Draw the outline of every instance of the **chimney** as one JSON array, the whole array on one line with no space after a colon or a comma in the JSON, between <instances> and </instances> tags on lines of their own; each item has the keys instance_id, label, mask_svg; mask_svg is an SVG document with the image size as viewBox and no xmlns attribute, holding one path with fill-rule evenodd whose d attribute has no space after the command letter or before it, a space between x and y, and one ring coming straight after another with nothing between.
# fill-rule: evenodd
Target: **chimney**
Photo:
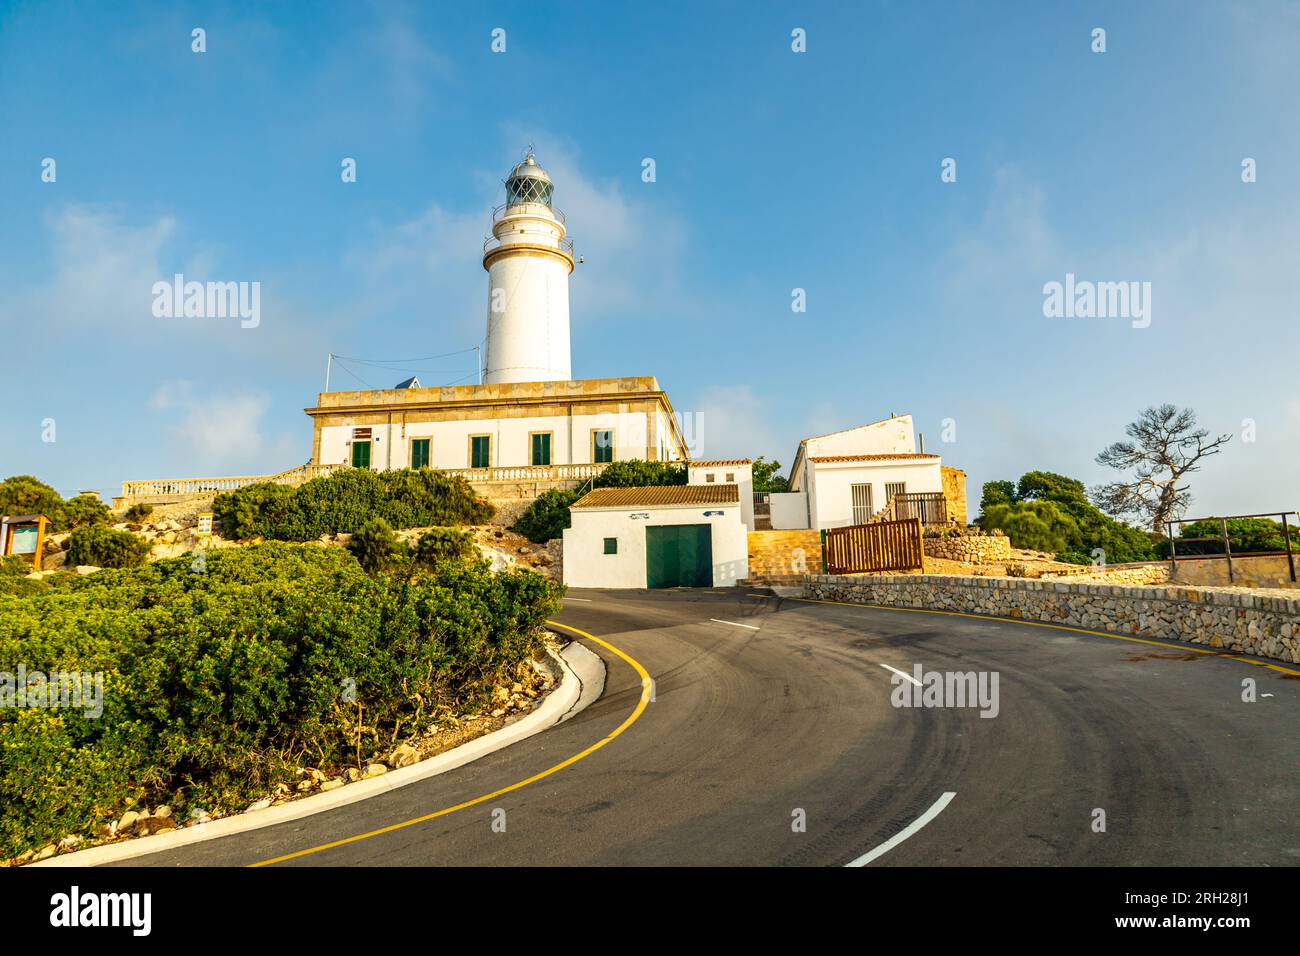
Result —
<instances>
[{"instance_id":1,"label":"chimney","mask_svg":"<svg viewBox=\"0 0 1300 956\"><path fill-rule=\"evenodd\" d=\"M920 453L924 454L925 450L924 433L918 433L919 443L919 449Z\"/></svg>"}]
</instances>

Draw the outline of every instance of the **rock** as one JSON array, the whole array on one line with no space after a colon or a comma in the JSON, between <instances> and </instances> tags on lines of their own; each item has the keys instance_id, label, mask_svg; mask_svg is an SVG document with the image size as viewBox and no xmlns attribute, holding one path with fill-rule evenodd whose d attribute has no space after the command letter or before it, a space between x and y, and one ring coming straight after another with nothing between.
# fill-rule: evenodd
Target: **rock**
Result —
<instances>
[{"instance_id":1,"label":"rock","mask_svg":"<svg viewBox=\"0 0 1300 956\"><path fill-rule=\"evenodd\" d=\"M348 768L345 775L348 783L352 783L362 779L362 772L355 768Z\"/></svg>"},{"instance_id":2,"label":"rock","mask_svg":"<svg viewBox=\"0 0 1300 956\"><path fill-rule=\"evenodd\" d=\"M58 842L58 848L64 850L71 849L78 845L83 839L78 835L68 835Z\"/></svg>"},{"instance_id":3,"label":"rock","mask_svg":"<svg viewBox=\"0 0 1300 956\"><path fill-rule=\"evenodd\" d=\"M495 718L503 716L506 712L505 708L498 708L491 711L491 716Z\"/></svg>"},{"instance_id":4,"label":"rock","mask_svg":"<svg viewBox=\"0 0 1300 956\"><path fill-rule=\"evenodd\" d=\"M133 810L127 810L116 824L116 832L121 833L126 833L131 831L135 826L141 817L141 814Z\"/></svg>"},{"instance_id":5,"label":"rock","mask_svg":"<svg viewBox=\"0 0 1300 956\"><path fill-rule=\"evenodd\" d=\"M20 865L22 865L32 861L36 855L36 850L29 849L14 859Z\"/></svg>"},{"instance_id":6,"label":"rock","mask_svg":"<svg viewBox=\"0 0 1300 956\"><path fill-rule=\"evenodd\" d=\"M515 682L510 688L510 694L520 694L523 690L523 686L520 682Z\"/></svg>"},{"instance_id":7,"label":"rock","mask_svg":"<svg viewBox=\"0 0 1300 956\"><path fill-rule=\"evenodd\" d=\"M164 830L168 830L177 828L178 824L175 818L169 815L167 816L154 816L146 818L142 822L144 825L143 830L149 834L153 834Z\"/></svg>"},{"instance_id":8,"label":"rock","mask_svg":"<svg viewBox=\"0 0 1300 956\"><path fill-rule=\"evenodd\" d=\"M272 805L272 800L268 798L264 798L255 802L248 807L245 812L252 812L266 809Z\"/></svg>"},{"instance_id":9,"label":"rock","mask_svg":"<svg viewBox=\"0 0 1300 956\"><path fill-rule=\"evenodd\" d=\"M41 861L49 858L53 856L57 849L56 845L52 843L37 850L33 861Z\"/></svg>"},{"instance_id":10,"label":"rock","mask_svg":"<svg viewBox=\"0 0 1300 956\"><path fill-rule=\"evenodd\" d=\"M389 768L385 764L379 763L373 763L366 766L362 779L367 779L379 776L387 773Z\"/></svg>"},{"instance_id":11,"label":"rock","mask_svg":"<svg viewBox=\"0 0 1300 956\"><path fill-rule=\"evenodd\" d=\"M389 765L396 769L417 763L420 759L420 754L418 750L409 744L404 743L395 748L388 760Z\"/></svg>"},{"instance_id":12,"label":"rock","mask_svg":"<svg viewBox=\"0 0 1300 956\"><path fill-rule=\"evenodd\" d=\"M86 576L97 572L101 569L97 566L83 565L79 565L74 569L78 575Z\"/></svg>"},{"instance_id":13,"label":"rock","mask_svg":"<svg viewBox=\"0 0 1300 956\"><path fill-rule=\"evenodd\" d=\"M170 806L164 805L154 809L153 816L157 818L164 818L173 816L173 812Z\"/></svg>"},{"instance_id":14,"label":"rock","mask_svg":"<svg viewBox=\"0 0 1300 956\"><path fill-rule=\"evenodd\" d=\"M116 821L109 821L111 822L102 823L97 826L95 831L97 836L103 838L110 838L116 834L118 826Z\"/></svg>"},{"instance_id":15,"label":"rock","mask_svg":"<svg viewBox=\"0 0 1300 956\"><path fill-rule=\"evenodd\" d=\"M160 535L159 538L164 544L171 544L175 542L177 537L177 532L173 530L167 530Z\"/></svg>"},{"instance_id":16,"label":"rock","mask_svg":"<svg viewBox=\"0 0 1300 956\"><path fill-rule=\"evenodd\" d=\"M320 786L320 790L323 792L331 791L340 787L344 786L344 780L341 778L335 778L324 781Z\"/></svg>"},{"instance_id":17,"label":"rock","mask_svg":"<svg viewBox=\"0 0 1300 956\"><path fill-rule=\"evenodd\" d=\"M311 779L304 779L297 784L296 788L299 793L304 793L310 791L316 786L316 782Z\"/></svg>"}]
</instances>

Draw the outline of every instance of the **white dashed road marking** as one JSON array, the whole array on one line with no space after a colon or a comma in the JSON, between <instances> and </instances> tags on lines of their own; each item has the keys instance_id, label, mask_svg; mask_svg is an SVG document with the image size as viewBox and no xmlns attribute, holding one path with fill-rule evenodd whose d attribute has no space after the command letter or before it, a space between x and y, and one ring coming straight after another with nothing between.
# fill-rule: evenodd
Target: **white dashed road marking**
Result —
<instances>
[{"instance_id":1,"label":"white dashed road marking","mask_svg":"<svg viewBox=\"0 0 1300 956\"><path fill-rule=\"evenodd\" d=\"M938 816L947 805L956 796L955 792L944 792L940 798L924 813L903 830L887 841L874 849L845 865L851 867L863 867L886 853L909 838Z\"/></svg>"}]
</instances>

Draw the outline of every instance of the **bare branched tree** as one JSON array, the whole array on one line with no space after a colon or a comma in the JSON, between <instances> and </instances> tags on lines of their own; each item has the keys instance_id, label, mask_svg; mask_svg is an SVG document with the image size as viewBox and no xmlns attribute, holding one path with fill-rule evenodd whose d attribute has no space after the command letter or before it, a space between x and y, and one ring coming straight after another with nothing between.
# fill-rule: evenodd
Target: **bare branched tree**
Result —
<instances>
[{"instance_id":1,"label":"bare branched tree","mask_svg":"<svg viewBox=\"0 0 1300 956\"><path fill-rule=\"evenodd\" d=\"M1199 470L1201 459L1218 453L1231 436L1225 433L1212 439L1208 430L1197 428L1196 413L1191 409L1179 409L1169 403L1144 410L1138 419L1124 428L1130 440L1110 445L1096 456L1097 463L1132 473L1131 480L1114 482L1092 489L1091 496L1097 506L1115 516L1133 516L1149 524L1153 531L1164 531L1167 522L1183 514L1191 499L1189 485L1179 483L1186 475Z\"/></svg>"}]
</instances>

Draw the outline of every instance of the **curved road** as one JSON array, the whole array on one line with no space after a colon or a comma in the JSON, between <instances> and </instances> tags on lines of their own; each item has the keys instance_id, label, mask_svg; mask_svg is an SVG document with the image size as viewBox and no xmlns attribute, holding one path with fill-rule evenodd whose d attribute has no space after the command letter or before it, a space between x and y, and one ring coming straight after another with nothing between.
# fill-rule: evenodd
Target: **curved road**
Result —
<instances>
[{"instance_id":1,"label":"curved road","mask_svg":"<svg viewBox=\"0 0 1300 956\"><path fill-rule=\"evenodd\" d=\"M273 865L845 865L907 833L869 865L1295 865L1300 862L1299 668L1272 668L1172 647L1013 622L762 597L736 591L571 592L559 621L601 637L641 663L655 680L655 699L616 739L573 764L485 803L338 846L317 848L447 808L529 778L588 748L629 720L642 696L641 679L628 663L591 641L609 667L604 695L573 719L469 765L375 798L296 821L131 860L122 865L247 865L309 851ZM998 716L982 719L977 708L897 708L890 703L895 668L910 675L918 662L927 671L998 672ZM1257 681L1258 702L1242 702L1242 680ZM1105 833L1092 832L1096 808L1105 810ZM505 833L491 827L496 808L505 810ZM795 832L797 810L806 818L806 832Z\"/></svg>"}]
</instances>

